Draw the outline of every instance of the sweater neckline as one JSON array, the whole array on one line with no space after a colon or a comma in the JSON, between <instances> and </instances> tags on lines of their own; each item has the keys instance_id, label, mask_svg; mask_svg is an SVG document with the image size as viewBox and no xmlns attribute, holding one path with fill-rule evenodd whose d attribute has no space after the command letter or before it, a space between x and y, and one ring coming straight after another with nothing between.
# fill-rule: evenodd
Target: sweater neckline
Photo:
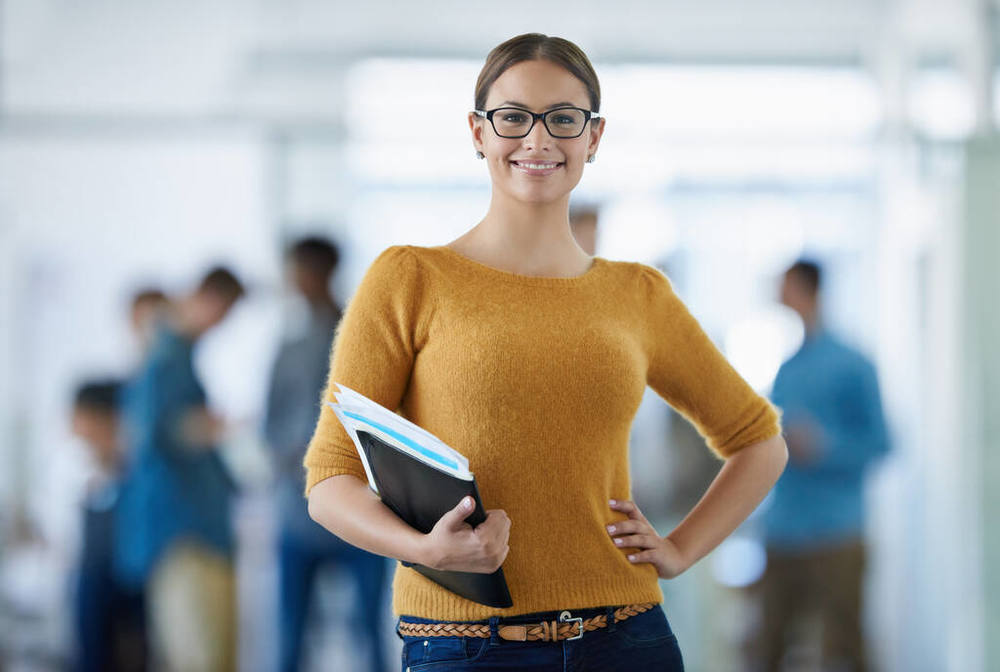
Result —
<instances>
[{"instance_id":1,"label":"sweater neckline","mask_svg":"<svg viewBox=\"0 0 1000 672\"><path fill-rule=\"evenodd\" d=\"M429 248L438 251L468 268L485 275L489 275L501 280L523 284L540 285L572 286L586 283L596 276L607 262L604 258L593 256L591 266L581 275L565 277L545 276L534 276L514 273L493 267L467 257L445 245L440 245Z\"/></svg>"}]
</instances>

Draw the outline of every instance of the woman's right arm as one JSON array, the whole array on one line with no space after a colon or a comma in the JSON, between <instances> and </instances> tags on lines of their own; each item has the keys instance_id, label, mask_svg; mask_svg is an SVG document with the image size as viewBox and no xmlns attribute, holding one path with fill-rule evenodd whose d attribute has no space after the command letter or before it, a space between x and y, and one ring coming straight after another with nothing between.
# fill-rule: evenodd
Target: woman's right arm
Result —
<instances>
[{"instance_id":1,"label":"woman's right arm","mask_svg":"<svg viewBox=\"0 0 1000 672\"><path fill-rule=\"evenodd\" d=\"M472 498L465 498L439 520L431 532L424 534L411 527L385 506L365 482L350 474L342 474L322 480L312 487L309 494L309 513L312 519L334 534L355 546L376 554L426 566L434 569L489 573L498 569L507 555L510 521L503 510L487 510L487 520L474 528L463 521L472 511Z\"/></svg>"},{"instance_id":2,"label":"woman's right arm","mask_svg":"<svg viewBox=\"0 0 1000 672\"><path fill-rule=\"evenodd\" d=\"M310 516L322 526L349 543L373 553L437 569L482 572L495 572L506 556L510 523L503 511L487 511L487 520L474 528L464 522L472 508L462 509L460 502L440 519L433 529L425 535L402 521L369 489L363 466L351 439L328 406L324 403L305 460ZM355 390L389 409L397 409L409 384L417 353L426 341L427 283L418 261L409 247L393 246L382 253L371 266L351 300L337 331L325 401L335 401L337 383Z\"/></svg>"}]
</instances>

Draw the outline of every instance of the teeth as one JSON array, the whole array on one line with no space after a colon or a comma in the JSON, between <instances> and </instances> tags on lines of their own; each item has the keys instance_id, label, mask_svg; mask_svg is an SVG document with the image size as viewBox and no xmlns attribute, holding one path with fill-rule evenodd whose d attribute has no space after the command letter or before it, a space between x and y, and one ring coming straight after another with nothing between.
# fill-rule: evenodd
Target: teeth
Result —
<instances>
[{"instance_id":1,"label":"teeth","mask_svg":"<svg viewBox=\"0 0 1000 672\"><path fill-rule=\"evenodd\" d=\"M518 165L524 168L539 170L554 168L559 164L555 163L532 163L518 162Z\"/></svg>"}]
</instances>

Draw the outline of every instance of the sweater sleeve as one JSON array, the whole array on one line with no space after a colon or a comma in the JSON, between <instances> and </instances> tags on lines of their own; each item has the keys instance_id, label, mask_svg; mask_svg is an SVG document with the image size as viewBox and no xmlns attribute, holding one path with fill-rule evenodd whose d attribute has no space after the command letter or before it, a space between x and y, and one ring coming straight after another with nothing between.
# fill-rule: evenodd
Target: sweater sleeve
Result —
<instances>
[{"instance_id":1,"label":"sweater sleeve","mask_svg":"<svg viewBox=\"0 0 1000 672\"><path fill-rule=\"evenodd\" d=\"M655 268L641 266L646 291L649 364L646 381L656 392L695 426L713 452L724 459L745 447L780 433L778 413L771 403L756 393L728 362L674 292L668 279Z\"/></svg>"},{"instance_id":2,"label":"sweater sleeve","mask_svg":"<svg viewBox=\"0 0 1000 672\"><path fill-rule=\"evenodd\" d=\"M321 407L318 422L304 459L306 470L306 493L320 481L338 474L351 474L367 482L363 466L352 441L326 402L335 402L335 383L349 387L392 411L398 408L408 384L417 348L416 323L421 310L423 285L417 259L407 247L395 246L387 249L372 263L351 300L337 329L331 352L330 372L320 401Z\"/></svg>"}]
</instances>

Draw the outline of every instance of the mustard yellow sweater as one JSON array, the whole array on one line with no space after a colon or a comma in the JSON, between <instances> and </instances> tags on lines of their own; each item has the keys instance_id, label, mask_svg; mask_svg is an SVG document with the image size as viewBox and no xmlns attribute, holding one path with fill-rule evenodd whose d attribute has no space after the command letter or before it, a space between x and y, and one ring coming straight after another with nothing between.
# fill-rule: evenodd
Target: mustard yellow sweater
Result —
<instances>
[{"instance_id":1,"label":"mustard yellow sweater","mask_svg":"<svg viewBox=\"0 0 1000 672\"><path fill-rule=\"evenodd\" d=\"M647 384L695 424L715 453L723 457L780 432L775 409L744 382L710 341L659 271L644 265L595 258L589 272L574 278L541 278L508 273L475 262L446 247L395 246L384 251L371 266L347 308L335 338L329 381L344 384L427 429L467 457L486 508L504 508L512 522L509 554L503 566L514 603L510 609L496 609L465 600L399 564L395 573L393 608L396 613L434 619L476 620L492 616L663 600L655 570L650 564L632 565L604 529L607 524L623 518L607 506L610 498L630 499L628 447L631 424ZM305 460L308 488L338 473L366 479L355 446L325 403ZM334 400L330 387L323 400Z\"/></svg>"}]
</instances>

